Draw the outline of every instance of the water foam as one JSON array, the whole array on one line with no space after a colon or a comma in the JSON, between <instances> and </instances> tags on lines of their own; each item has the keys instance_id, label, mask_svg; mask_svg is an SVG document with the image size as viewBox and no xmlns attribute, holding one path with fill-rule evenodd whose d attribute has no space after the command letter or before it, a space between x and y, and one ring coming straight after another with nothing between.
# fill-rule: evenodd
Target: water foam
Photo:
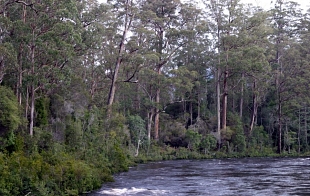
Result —
<instances>
[{"instance_id":1,"label":"water foam","mask_svg":"<svg viewBox=\"0 0 310 196\"><path fill-rule=\"evenodd\" d=\"M132 187L130 188L116 189L104 190L99 192L100 194L115 195L132 195L140 193L151 193L151 195L154 195L163 194L167 192L164 190L152 190L144 188L138 188Z\"/></svg>"}]
</instances>

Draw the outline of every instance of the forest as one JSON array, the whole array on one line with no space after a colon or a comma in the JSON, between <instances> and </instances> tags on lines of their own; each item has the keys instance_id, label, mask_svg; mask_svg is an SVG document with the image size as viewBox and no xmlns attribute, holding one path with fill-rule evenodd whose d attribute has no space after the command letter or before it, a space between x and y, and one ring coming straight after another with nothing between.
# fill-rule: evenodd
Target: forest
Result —
<instances>
[{"instance_id":1,"label":"forest","mask_svg":"<svg viewBox=\"0 0 310 196\"><path fill-rule=\"evenodd\" d=\"M243 4L238 0L202 0L203 4L176 0L108 0L105 4L94 0L0 0L0 191L0 195L76 195L99 188L105 182L113 180L112 175L118 172L127 171L129 166L155 160L277 156L301 156L310 155L308 130L310 125L310 93L309 89L310 69L310 10L304 10L294 1L276 0L273 7L268 10L248 4Z\"/></svg>"}]
</instances>

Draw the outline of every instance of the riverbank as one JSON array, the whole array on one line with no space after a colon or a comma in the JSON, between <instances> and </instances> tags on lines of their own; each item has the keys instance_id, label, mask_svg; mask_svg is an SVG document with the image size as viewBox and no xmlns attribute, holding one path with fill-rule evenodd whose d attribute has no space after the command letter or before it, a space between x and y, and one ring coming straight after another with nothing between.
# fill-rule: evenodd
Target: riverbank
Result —
<instances>
[{"instance_id":1,"label":"riverbank","mask_svg":"<svg viewBox=\"0 0 310 196\"><path fill-rule=\"evenodd\" d=\"M229 153L224 151L213 151L205 154L198 151L194 151L184 147L176 148L154 145L150 147L148 151L141 151L138 157L131 156L129 152L122 149L115 143L104 155L96 152L82 154L71 154L65 152L64 146L53 144L53 147L44 151L31 146L29 141L25 142L19 136L16 140L16 151L11 153L7 152L0 152L0 174L1 178L0 183L0 195L6 196L17 195L77 195L101 188L103 183L113 181L113 175L120 172L127 172L128 168L137 164L165 160L196 159L216 159L231 158L254 157L286 157L309 156L309 154L285 153L279 154L273 153L273 148L266 148L260 152L246 151L242 153L233 152Z\"/></svg>"}]
</instances>

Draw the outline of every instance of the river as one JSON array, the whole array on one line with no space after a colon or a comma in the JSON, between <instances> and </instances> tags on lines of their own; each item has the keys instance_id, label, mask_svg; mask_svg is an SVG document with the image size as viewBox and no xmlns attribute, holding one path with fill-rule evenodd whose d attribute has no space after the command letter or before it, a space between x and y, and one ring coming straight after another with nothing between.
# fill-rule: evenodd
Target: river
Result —
<instances>
[{"instance_id":1,"label":"river","mask_svg":"<svg viewBox=\"0 0 310 196\"><path fill-rule=\"evenodd\" d=\"M310 158L244 158L240 159L225 159L203 160L188 160L166 161L145 164L141 164L136 167L130 168L129 172L121 173L114 176L115 182L104 184L101 189L87 195L91 196L114 195L135 195L139 196L164 195L178 196L199 195L246 195L250 196L255 195L310 195Z\"/></svg>"}]
</instances>

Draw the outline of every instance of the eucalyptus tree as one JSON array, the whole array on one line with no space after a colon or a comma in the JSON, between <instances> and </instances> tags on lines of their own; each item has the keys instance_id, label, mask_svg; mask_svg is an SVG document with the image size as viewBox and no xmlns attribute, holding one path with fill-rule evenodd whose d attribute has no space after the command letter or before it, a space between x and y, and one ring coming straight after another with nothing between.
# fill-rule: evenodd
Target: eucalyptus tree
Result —
<instances>
[{"instance_id":1,"label":"eucalyptus tree","mask_svg":"<svg viewBox=\"0 0 310 196\"><path fill-rule=\"evenodd\" d=\"M192 2L187 4L183 4L180 13L182 16L180 22L182 24L180 28L182 32L182 36L185 43L180 50L177 51L175 56L173 59L170 67L176 77L174 77L175 81L173 82L175 89L175 101L183 101L184 113L186 109L186 103L189 103L190 122L190 126L193 122L193 112L195 106L198 119L201 115L201 100L206 99L208 72L209 67L208 62L209 58L208 53L208 46L210 45L207 33L208 33L208 25L202 14L202 10L198 8Z\"/></svg>"},{"instance_id":2,"label":"eucalyptus tree","mask_svg":"<svg viewBox=\"0 0 310 196\"><path fill-rule=\"evenodd\" d=\"M245 20L248 18L243 5L237 0L230 1L228 0L222 0L218 1L210 0L211 1L203 1L207 7L206 17L209 21L210 31L213 41L212 47L214 55L217 59L214 63L213 69L216 86L217 120L217 136L218 144L221 144L221 130L225 131L227 126L228 96L236 85L233 85L234 80L232 78L242 70L240 61L242 57L240 56L242 49L245 45L243 38L244 31L246 31L245 24Z\"/></svg>"},{"instance_id":3,"label":"eucalyptus tree","mask_svg":"<svg viewBox=\"0 0 310 196\"><path fill-rule=\"evenodd\" d=\"M220 80L221 76L221 70L220 66L221 62L221 58L220 55L222 51L221 46L222 29L223 23L224 6L222 2L214 1L215 0L212 0L208 1L203 1L206 6L207 10L206 18L207 18L210 25L210 32L213 38L212 48L214 52L214 53L213 57L217 59L217 61L213 61L215 65L213 69L215 81L216 95L216 101L217 126L216 135L218 146L220 146L221 142L221 102L220 104L221 87L220 89L221 84Z\"/></svg>"},{"instance_id":4,"label":"eucalyptus tree","mask_svg":"<svg viewBox=\"0 0 310 196\"><path fill-rule=\"evenodd\" d=\"M0 68L1 82L8 68L10 68L10 72L15 72L16 67L18 70L18 74L14 73L19 77L18 82L14 81L10 81L16 83L15 87L17 96L20 104L21 104L21 91L22 75L21 64L20 60L22 55L20 54L24 47L21 43L19 47L14 47L16 40L12 39L11 33L13 28L20 25L15 25L21 21L25 21L25 16L26 12L25 11L26 7L31 5L23 1L1 1L0 13L1 29L0 44L1 42L1 63Z\"/></svg>"},{"instance_id":5,"label":"eucalyptus tree","mask_svg":"<svg viewBox=\"0 0 310 196\"><path fill-rule=\"evenodd\" d=\"M4 76L9 68L14 67L17 62L16 56L17 58L16 52L14 48L8 39L9 39L9 35L10 29L12 26L12 21L7 17L8 7L9 5L4 2L5 1L0 1L2 6L0 8L0 84L2 83Z\"/></svg>"},{"instance_id":6,"label":"eucalyptus tree","mask_svg":"<svg viewBox=\"0 0 310 196\"><path fill-rule=\"evenodd\" d=\"M178 14L181 9L181 2L178 0L163 1L157 0L144 0L140 2L141 16L145 16L140 20L146 25L145 28L152 32L154 40L152 40L150 46L149 51L154 51L158 57L158 63L154 65L153 69L158 75L156 89L155 103L156 103L154 122L154 138L157 140L159 137L159 117L161 111L159 105L160 105L161 83L160 79L163 74L164 68L171 59L176 52L178 50L184 45L184 41L181 36L182 32L180 26L186 24L186 18L179 18L183 16ZM179 22L183 20L183 24Z\"/></svg>"},{"instance_id":7,"label":"eucalyptus tree","mask_svg":"<svg viewBox=\"0 0 310 196\"><path fill-rule=\"evenodd\" d=\"M274 32L271 40L274 44L274 56L271 62L274 68L275 82L275 91L277 98L277 122L278 152L281 153L282 149L282 136L283 114L283 105L289 100L284 94L288 93L289 96L293 96L294 92L290 92L292 85L287 85L289 84L288 79L297 73L291 69L297 68L294 66L290 65L290 59L286 59L288 50L295 41L293 37L298 37L298 27L297 23L301 16L301 11L297 3L293 2L289 2L284 0L278 0L275 2L275 6L272 12L273 16L272 20L273 24Z\"/></svg>"},{"instance_id":8,"label":"eucalyptus tree","mask_svg":"<svg viewBox=\"0 0 310 196\"><path fill-rule=\"evenodd\" d=\"M309 62L309 58L310 34L310 10L308 9L306 13L305 12L301 18L300 17L300 22L298 22L299 39L296 41L297 43L296 45L300 55L298 56L299 58L299 63L304 65L300 68L301 73L305 76L303 77L298 76L296 79L300 81L304 85L299 85L295 88L297 88L299 92L303 92L304 93L299 93L299 96L295 98L299 106L298 111L300 119L302 118L300 116L302 112L301 110L303 110L304 115L304 128L303 135L300 131L300 126L299 129L298 135L299 145L299 153L301 144L304 146L308 147L308 138L307 140L308 134L307 121L309 116L306 111L309 106L310 98L309 92L307 88L308 86L308 80L310 72L309 66L310 66Z\"/></svg>"},{"instance_id":9,"label":"eucalyptus tree","mask_svg":"<svg viewBox=\"0 0 310 196\"><path fill-rule=\"evenodd\" d=\"M132 23L135 17L136 11L136 5L134 0L123 0L121 1L109 1L113 6L117 15L118 21L113 24L117 26L115 27L120 27L122 28L120 37L119 42L119 47L117 52L115 55L116 59L115 60L115 65L113 69L112 68L112 73L110 89L108 96L108 103L107 101L108 109L108 117L111 113L112 105L114 101L115 92L116 88L116 80L117 82L119 72L125 51L126 40L128 36L131 26L132 28ZM119 33L119 31L116 32Z\"/></svg>"},{"instance_id":10,"label":"eucalyptus tree","mask_svg":"<svg viewBox=\"0 0 310 196\"><path fill-rule=\"evenodd\" d=\"M0 84L2 83L5 75L6 75L9 69L10 71L12 67L16 67L17 62L17 58L16 51L10 42L0 42Z\"/></svg>"},{"instance_id":11,"label":"eucalyptus tree","mask_svg":"<svg viewBox=\"0 0 310 196\"><path fill-rule=\"evenodd\" d=\"M18 79L23 81L27 87L26 88L25 108L30 108L29 133L33 136L33 132L35 113L35 100L38 96L46 94L56 84L64 82L65 78L66 66L74 54L74 47L79 40L80 36L74 29L76 16L75 1L60 1L56 2L52 1L33 2L28 4L24 2L16 1L9 9L11 20L14 21L14 25L10 33L11 39L14 40L14 46L18 52L19 46L23 48L18 55L21 55L22 72L24 73L24 77ZM23 17L15 17L20 15Z\"/></svg>"},{"instance_id":12,"label":"eucalyptus tree","mask_svg":"<svg viewBox=\"0 0 310 196\"><path fill-rule=\"evenodd\" d=\"M282 123L286 125L287 128L287 122L292 122L297 117L292 115L299 115L299 121L302 122L303 131L301 132L296 133L299 144L303 146L305 151L308 147L308 118L309 114L308 110L310 101L310 96L309 92L307 88L308 84L308 79L310 76L310 67L308 62L309 60L306 54L308 51L308 46L304 45L305 43L300 43L297 42L290 44L290 47L284 51L282 66L282 73L281 77L282 81L279 85L282 104L282 118L284 119ZM290 146L285 145L285 141L284 139L282 149L283 151ZM288 132L286 127L285 132L286 137ZM288 126L293 127L292 123ZM300 145L298 150L300 152ZM300 131L300 127L297 129ZM294 111L298 111L297 113Z\"/></svg>"},{"instance_id":13,"label":"eucalyptus tree","mask_svg":"<svg viewBox=\"0 0 310 196\"><path fill-rule=\"evenodd\" d=\"M269 14L266 12L261 10L257 11L257 10L248 10L248 16L245 21L240 31L239 35L241 46L239 49L241 56L237 56L241 59L239 62L242 66L240 70L241 74L240 75L242 80L241 86L240 109L239 109L241 120L242 116L244 93L243 94L244 86L251 86L250 93L251 91L251 100L249 104L251 109L250 115L249 130L249 135L251 135L254 126L257 119L257 114L259 105L263 102L266 95L266 93L271 82L270 74L271 68L268 61L267 52L268 48L270 48L270 44L267 37L271 34L271 29L268 24L268 20Z\"/></svg>"},{"instance_id":14,"label":"eucalyptus tree","mask_svg":"<svg viewBox=\"0 0 310 196\"><path fill-rule=\"evenodd\" d=\"M107 71L112 69L112 61L110 53L117 43L113 43L113 47L109 44L113 38L117 30L112 29L110 25L116 22L110 5L106 4L100 4L96 1L84 1L79 4L78 11L80 13L78 19L81 26L82 43L80 45L77 50L77 54L79 58L76 59L76 69L74 69L76 75L82 78L87 85L93 104L102 105L106 105L106 99L104 99L103 95L109 92L104 90L110 87Z\"/></svg>"}]
</instances>

